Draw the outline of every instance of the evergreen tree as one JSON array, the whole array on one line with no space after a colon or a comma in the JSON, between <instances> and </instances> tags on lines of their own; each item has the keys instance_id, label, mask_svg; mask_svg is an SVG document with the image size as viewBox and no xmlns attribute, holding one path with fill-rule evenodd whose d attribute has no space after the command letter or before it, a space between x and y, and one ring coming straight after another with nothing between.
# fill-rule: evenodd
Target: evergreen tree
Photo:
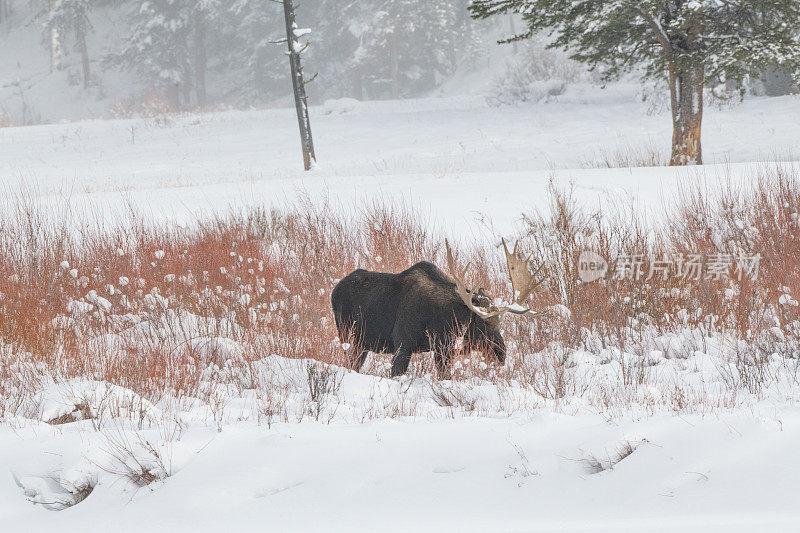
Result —
<instances>
[{"instance_id":1,"label":"evergreen tree","mask_svg":"<svg viewBox=\"0 0 800 533\"><path fill-rule=\"evenodd\" d=\"M80 53L84 88L88 88L90 81L90 61L87 43L87 33L91 27L88 16L91 6L90 0L55 0L50 2L47 21L45 25L45 34L49 45L59 48L59 55L63 37L69 33L74 35L75 49Z\"/></svg>"},{"instance_id":2,"label":"evergreen tree","mask_svg":"<svg viewBox=\"0 0 800 533\"><path fill-rule=\"evenodd\" d=\"M10 15L10 9L9 0L0 0L0 23L1 23L8 19Z\"/></svg>"},{"instance_id":3,"label":"evergreen tree","mask_svg":"<svg viewBox=\"0 0 800 533\"><path fill-rule=\"evenodd\" d=\"M195 103L202 106L206 100L205 75L217 76L212 85L226 99L248 104L286 95L289 89L285 72L286 50L274 43L284 38L284 16L280 2L265 0L90 0L129 9L123 46L106 57L105 64L125 69L136 69L149 85L163 94L175 108ZM318 80L307 87L313 100L350 95L359 98L374 98L410 96L432 89L454 70L476 39L474 22L467 11L469 0L317 0L301 4L303 24L315 30L308 37L313 44L303 56L308 78L319 73Z\"/></svg>"},{"instance_id":4,"label":"evergreen tree","mask_svg":"<svg viewBox=\"0 0 800 533\"><path fill-rule=\"evenodd\" d=\"M771 64L797 73L800 60L800 44L797 39L800 22L800 3L796 0L474 0L469 9L475 18L486 18L510 12L520 14L528 27L524 33L511 37L507 42L528 38L543 29L555 35L552 46L573 50L574 59L599 68L606 80L616 78L621 73L641 66L646 77L667 77L670 89L673 125L671 165L702 163L701 130L703 107L703 90L706 84L729 80L740 80Z\"/></svg>"},{"instance_id":5,"label":"evergreen tree","mask_svg":"<svg viewBox=\"0 0 800 533\"><path fill-rule=\"evenodd\" d=\"M123 50L110 58L110 62L128 68L135 68L154 85L165 92L173 108L179 108L190 101L192 90L196 95L196 103L201 106L206 102L205 81L208 57L209 29L213 28L220 11L219 0L147 0L143 2L134 2L130 17L131 28Z\"/></svg>"},{"instance_id":6,"label":"evergreen tree","mask_svg":"<svg viewBox=\"0 0 800 533\"><path fill-rule=\"evenodd\" d=\"M445 76L454 71L469 41L474 35L470 33L473 23L465 16L469 0L377 0L370 2L331 0L321 0L315 9L318 20L314 26L315 32L328 46L312 49L309 64L315 65L325 79L348 85L350 93L360 97L398 97L411 95L433 88ZM349 74L343 78L342 71Z\"/></svg>"},{"instance_id":7,"label":"evergreen tree","mask_svg":"<svg viewBox=\"0 0 800 533\"><path fill-rule=\"evenodd\" d=\"M369 18L369 8L365 7L363 2L335 0L319 0L314 9L307 10L312 18L310 24L314 31L310 39L315 43L324 43L324 46L313 46L307 51L308 58L307 62L309 70L318 73L325 86L325 92L338 95L348 95L361 99L367 96L368 89L365 74L362 70L362 58L356 54L360 46L360 37L366 30L366 22ZM314 93L324 90L319 84L312 84L308 86Z\"/></svg>"},{"instance_id":8,"label":"evergreen tree","mask_svg":"<svg viewBox=\"0 0 800 533\"><path fill-rule=\"evenodd\" d=\"M249 102L256 101L281 92L287 88L285 68L285 49L274 44L285 37L283 10L281 3L260 0L234 0L225 13L223 31L225 35L223 48L228 52L227 65L245 71L247 82L242 99Z\"/></svg>"}]
</instances>

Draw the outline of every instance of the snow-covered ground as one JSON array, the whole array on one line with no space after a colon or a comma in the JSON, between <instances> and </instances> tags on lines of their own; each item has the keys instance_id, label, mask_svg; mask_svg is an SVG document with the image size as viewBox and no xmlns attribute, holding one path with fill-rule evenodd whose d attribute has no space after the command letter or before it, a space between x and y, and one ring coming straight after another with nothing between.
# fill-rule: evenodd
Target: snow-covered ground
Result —
<instances>
[{"instance_id":1,"label":"snow-covered ground","mask_svg":"<svg viewBox=\"0 0 800 533\"><path fill-rule=\"evenodd\" d=\"M131 203L155 215L192 221L198 213L251 204L279 205L305 194L315 200L325 197L346 209L375 197L399 200L432 213L440 222L457 229L466 221L475 232L483 226L474 222L489 219L498 231L506 231L521 212L546 206L545 190L552 176L561 184L574 183L578 197L591 201L635 202L646 212L658 213L674 198L677 184L730 176L737 181L751 178L753 162L796 159L796 140L800 135L800 107L795 97L752 99L730 109L708 111L704 128L705 167L701 169L647 168L597 169L584 168L618 151L638 153L651 148L667 158L671 128L668 114L647 116L647 105L638 101L638 87L622 85L603 90L595 87L573 86L559 103L499 108L488 107L483 97L466 96L395 102L335 103L311 108L320 169L308 174L302 172L293 110L238 111L137 120L91 121L0 130L0 173L7 197L20 187L56 205L67 201L116 214L119 206Z\"/></svg>"},{"instance_id":2,"label":"snow-covered ground","mask_svg":"<svg viewBox=\"0 0 800 533\"><path fill-rule=\"evenodd\" d=\"M24 416L10 418L0 425L0 455L7 471L0 481L0 515L5 531L218 531L225 528L240 531L374 531L679 531L796 531L800 524L796 502L800 469L794 450L800 434L800 408L793 402L775 401L771 393L741 409L677 415L661 409L648 415L633 406L629 413L610 418L574 397L555 403L518 389L477 382L434 382L423 379L392 380L337 370L339 387L324 398L318 422L308 413L307 361L270 358L255 366L279 390L284 390L289 421L269 420L266 401L251 390L227 399L223 408L186 400L152 405L123 389L80 380L47 386ZM663 377L650 386L656 396L677 383L692 383L713 395L719 385L718 360L699 354L686 360L663 360L653 369ZM95 418L54 426L40 422L73 412L78 404ZM578 367L612 375L620 369L586 354ZM153 478L140 481L143 467Z\"/></svg>"},{"instance_id":3,"label":"snow-covered ground","mask_svg":"<svg viewBox=\"0 0 800 533\"><path fill-rule=\"evenodd\" d=\"M332 369L340 383L316 408L309 396L306 361L265 358L257 368L283 397L265 398L252 389L215 391L210 402L167 398L151 406L130 391L86 380L43 384L36 398L0 423L0 523L4 531L265 531L318 530L559 531L797 531L800 524L796 501L800 484L800 464L794 451L800 435L796 360L775 356L769 364L775 382L757 394L726 397L724 353L696 349L687 358L651 354L651 383L622 404L604 410L585 398L546 399L525 388L495 380L440 383L423 378L395 380ZM579 198L588 202L628 202L657 217L682 184L700 179L728 179L745 185L763 160L793 160L800 133L800 107L796 98L751 99L734 108L708 111L704 132L706 167L694 169L653 168L585 169L615 150L655 148L666 155L671 127L668 115L648 116L634 86L613 86L609 90L575 86L556 103L493 109L481 97L465 96L397 102L333 102L311 109L320 168L309 174L301 173L295 120L291 110L241 111L135 120L89 121L0 130L0 177L5 210L23 194L54 210L70 203L78 215L117 217L131 203L147 216L177 219L188 224L205 214L253 204L280 205L306 197L346 211L373 199L416 205L438 226L465 236L509 231L523 211L547 208L547 183L573 184ZM610 382L619 386L622 360L595 353L577 353L570 371L596 377L598 398ZM288 419L266 415L275 401ZM46 424L61 416L78 420L68 424ZM694 400L703 407L684 408Z\"/></svg>"}]
</instances>

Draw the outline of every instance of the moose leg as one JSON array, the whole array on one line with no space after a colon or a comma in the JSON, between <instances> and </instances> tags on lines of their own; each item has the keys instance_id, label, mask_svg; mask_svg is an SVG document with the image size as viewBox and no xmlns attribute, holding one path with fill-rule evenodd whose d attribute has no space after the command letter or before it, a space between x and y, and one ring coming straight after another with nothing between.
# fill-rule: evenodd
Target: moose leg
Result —
<instances>
[{"instance_id":1,"label":"moose leg","mask_svg":"<svg viewBox=\"0 0 800 533\"><path fill-rule=\"evenodd\" d=\"M391 378L405 374L409 365L412 353L410 350L401 345L400 345L395 352L392 363Z\"/></svg>"}]
</instances>

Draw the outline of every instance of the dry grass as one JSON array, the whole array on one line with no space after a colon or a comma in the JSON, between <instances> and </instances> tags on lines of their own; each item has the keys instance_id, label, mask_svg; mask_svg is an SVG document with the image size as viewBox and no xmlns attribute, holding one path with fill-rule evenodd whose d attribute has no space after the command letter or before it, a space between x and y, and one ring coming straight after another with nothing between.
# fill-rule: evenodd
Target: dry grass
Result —
<instances>
[{"instance_id":1,"label":"dry grass","mask_svg":"<svg viewBox=\"0 0 800 533\"><path fill-rule=\"evenodd\" d=\"M422 259L443 263L443 239L432 233L413 210L376 204L349 218L306 201L284 211L251 210L205 221L192 228L154 224L135 218L127 225L76 230L66 217L57 217L21 197L14 211L0 218L0 389L0 416L15 409L45 375L57 380L81 376L125 387L148 399L202 397L214 405L208 368L233 367L237 387L250 390L267 388L251 370L254 362L266 356L309 357L328 363L342 363L344 355L330 312L330 291L340 278L356 268L397 272ZM765 370L765 354L796 355L800 341L800 226L800 189L796 175L777 167L758 176L752 189L740 190L732 186L713 194L694 187L684 191L667 227L649 229L634 212L594 213L579 207L568 191L551 190L552 208L547 215L527 214L528 232L520 244L547 266L549 278L533 297L538 307L561 304L571 315L552 314L541 320L503 319L509 354L507 366L499 370L476 354L457 353L454 379L463 381L474 378L521 382L546 399L591 394L599 403L614 404L609 396L650 382L647 354L658 347L658 336L698 330L702 341L712 334L744 342L750 351L740 349L728 387L757 392L770 375ZM738 278L733 265L724 279L684 280L673 275L648 279L649 259L679 253L724 254L761 253L759 278ZM643 277L582 283L577 276L578 256L588 248L610 259L612 273L621 254L643 254ZM576 349L597 353L611 348L640 359L617 358L619 386L597 387L590 376L576 377L568 358ZM468 247L456 251L458 264L470 264L467 283L500 295L508 292L499 255ZM285 393L259 391L262 413L267 422L284 419ZM679 410L691 405L679 389L661 398ZM415 358L410 374L431 374L431 358ZM222 338L233 340L239 348L233 355L217 346ZM439 395L444 403L472 405L446 391ZM318 375L309 368L310 396L319 388ZM325 402L325 391L312 401ZM221 424L224 403L217 408Z\"/></svg>"},{"instance_id":2,"label":"dry grass","mask_svg":"<svg viewBox=\"0 0 800 533\"><path fill-rule=\"evenodd\" d=\"M0 338L8 347L9 354L22 354L61 380L81 375L122 386L154 400L167 393L180 397L199 394L201 377L208 363L224 364L194 339L231 338L245 348L237 363L245 372L252 361L265 356L310 357L329 363L341 362L344 354L339 344L330 309L330 291L337 281L357 267L396 272L423 258L436 257L441 247L415 222L412 212L378 205L366 209L356 221L335 216L324 206L301 205L288 212L254 210L211 220L189 230L171 226L155 226L136 220L107 231L101 228L78 230L21 198L13 212L0 221ZM10 355L0 365L1 387L15 378ZM109 334L117 336L114 343L105 342ZM479 274L490 270L482 264Z\"/></svg>"},{"instance_id":3,"label":"dry grass","mask_svg":"<svg viewBox=\"0 0 800 533\"><path fill-rule=\"evenodd\" d=\"M667 166L669 163L669 157L667 152L652 144L640 145L642 146L626 145L617 147L613 149L601 149L595 159L585 158L582 162L582 168L621 168L644 167L652 167Z\"/></svg>"}]
</instances>

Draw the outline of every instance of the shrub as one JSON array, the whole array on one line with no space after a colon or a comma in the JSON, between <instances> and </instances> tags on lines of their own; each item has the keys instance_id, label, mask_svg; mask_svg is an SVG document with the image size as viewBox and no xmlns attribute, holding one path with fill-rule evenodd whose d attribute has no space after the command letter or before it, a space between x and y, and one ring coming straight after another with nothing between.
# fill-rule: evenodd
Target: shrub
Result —
<instances>
[{"instance_id":1,"label":"shrub","mask_svg":"<svg viewBox=\"0 0 800 533\"><path fill-rule=\"evenodd\" d=\"M108 227L87 225L40 208L24 197L0 219L0 417L18 411L43 381L85 377L130 389L147 400L201 398L213 407L214 423L221 425L225 404L217 397L219 388L256 389L266 421L285 420L286 391L264 392L270 385L253 369L256 362L267 357L309 358L340 365L345 357L330 309L330 289L355 267L397 272L424 258L443 265L443 240L412 210L377 203L350 217L306 201L286 209L233 212L188 228L147 222L134 215L129 223ZM591 394L609 405L608 395L649 382L649 359L654 351L676 359L703 349L711 336L722 341L734 367L724 378L727 387L755 392L770 378L764 357L775 352L793 358L800 345L800 192L797 176L787 168L763 168L750 187L727 186L713 194L697 187L684 188L665 224L649 226L635 210L620 206L594 210L582 206L570 192L551 187L551 207L547 213L526 213L522 248L546 268L548 277L532 297L536 307L556 309L538 320L503 318L508 364L500 369L475 354L457 352L454 379L522 383L545 399L587 394L592 377L573 373L569 358L577 349L601 355L618 366L618 384ZM730 255L761 253L759 277L738 277L733 263L724 278L689 280L673 275L647 277L654 259L689 253ZM455 251L458 264L469 265L466 283L500 295L509 291L500 254L479 246L464 246ZM339 377L322 375L315 366L308 368L309 397L317 419ZM589 284L578 279L578 261L583 250L593 250L609 260L609 275ZM644 276L615 279L621 256L641 254ZM430 376L434 370L429 357L412 363L411 376ZM680 406L693 405L683 389L664 400ZM388 355L379 355L367 367L388 374Z\"/></svg>"},{"instance_id":2,"label":"shrub","mask_svg":"<svg viewBox=\"0 0 800 533\"><path fill-rule=\"evenodd\" d=\"M521 44L521 52L509 62L504 72L494 82L491 95L486 100L492 106L515 105L526 102L549 102L564 94L570 84L590 82L591 78L590 73L580 64L570 59L564 52L547 48L543 40L531 40Z\"/></svg>"}]
</instances>

